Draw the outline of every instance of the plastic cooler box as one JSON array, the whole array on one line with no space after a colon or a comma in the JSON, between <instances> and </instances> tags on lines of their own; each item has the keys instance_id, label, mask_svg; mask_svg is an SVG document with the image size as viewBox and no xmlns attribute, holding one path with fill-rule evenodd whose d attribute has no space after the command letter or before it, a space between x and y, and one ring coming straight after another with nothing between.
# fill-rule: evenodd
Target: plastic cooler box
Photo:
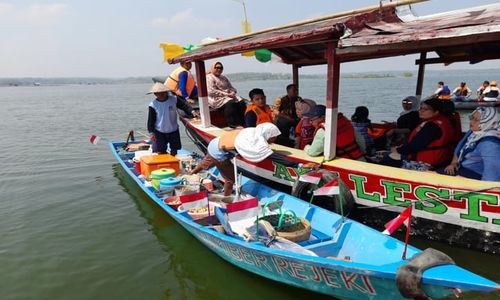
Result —
<instances>
[{"instance_id":1,"label":"plastic cooler box","mask_svg":"<svg viewBox=\"0 0 500 300\"><path fill-rule=\"evenodd\" d=\"M141 156L140 160L140 164L141 174L150 179L151 172L162 168L167 168L174 169L177 176L179 173L179 160L175 157L171 155L167 154L161 154L157 155L153 155Z\"/></svg>"}]
</instances>

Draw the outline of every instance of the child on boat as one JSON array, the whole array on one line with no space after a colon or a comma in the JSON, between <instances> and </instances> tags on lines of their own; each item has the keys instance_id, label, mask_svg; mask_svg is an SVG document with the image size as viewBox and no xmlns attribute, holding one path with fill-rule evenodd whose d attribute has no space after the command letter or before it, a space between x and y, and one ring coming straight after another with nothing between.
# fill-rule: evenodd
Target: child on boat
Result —
<instances>
[{"instance_id":1,"label":"child on boat","mask_svg":"<svg viewBox=\"0 0 500 300\"><path fill-rule=\"evenodd\" d=\"M295 148L302 149L308 144L312 143L314 136L314 127L311 122L310 118L304 115L310 112L316 106L316 102L310 99L301 99L295 103L297 116L300 120L295 129L295 138L296 136Z\"/></svg>"},{"instance_id":2,"label":"child on boat","mask_svg":"<svg viewBox=\"0 0 500 300\"><path fill-rule=\"evenodd\" d=\"M169 146L171 155L176 155L178 150L182 147L177 119L177 109L181 109L189 116L200 117L197 113L193 112L193 108L184 101L184 99L178 98L176 95L170 94L168 88L163 84L159 83L155 83L147 94L154 94L156 98L149 104L149 109L147 125L151 140L153 141L153 152L160 153L167 153L167 147Z\"/></svg>"},{"instance_id":3,"label":"child on boat","mask_svg":"<svg viewBox=\"0 0 500 300\"><path fill-rule=\"evenodd\" d=\"M375 151L373 138L369 135L368 130L371 125L370 119L368 119L369 111L367 107L363 106L359 106L355 108L355 112L351 117L351 121L352 125L357 132L362 135L364 139L366 148L364 152L369 156L373 155Z\"/></svg>"},{"instance_id":4,"label":"child on boat","mask_svg":"<svg viewBox=\"0 0 500 300\"><path fill-rule=\"evenodd\" d=\"M251 104L247 106L244 117L245 121L245 127L254 127L260 124L267 122L272 123L273 119L272 111L266 103L266 97L263 90L259 88L253 88L249 93Z\"/></svg>"}]
</instances>

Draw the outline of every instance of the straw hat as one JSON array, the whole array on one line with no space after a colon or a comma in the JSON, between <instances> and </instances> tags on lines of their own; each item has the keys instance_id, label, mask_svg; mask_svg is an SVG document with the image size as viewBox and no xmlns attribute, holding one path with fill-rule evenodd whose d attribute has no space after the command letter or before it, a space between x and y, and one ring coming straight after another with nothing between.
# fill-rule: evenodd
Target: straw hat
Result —
<instances>
[{"instance_id":1,"label":"straw hat","mask_svg":"<svg viewBox=\"0 0 500 300\"><path fill-rule=\"evenodd\" d=\"M492 86L497 86L497 81L493 81L489 84Z\"/></svg>"},{"instance_id":2,"label":"straw hat","mask_svg":"<svg viewBox=\"0 0 500 300\"><path fill-rule=\"evenodd\" d=\"M154 84L151 89L147 94L158 93L162 93L167 92L170 90L163 84L158 82Z\"/></svg>"}]
</instances>

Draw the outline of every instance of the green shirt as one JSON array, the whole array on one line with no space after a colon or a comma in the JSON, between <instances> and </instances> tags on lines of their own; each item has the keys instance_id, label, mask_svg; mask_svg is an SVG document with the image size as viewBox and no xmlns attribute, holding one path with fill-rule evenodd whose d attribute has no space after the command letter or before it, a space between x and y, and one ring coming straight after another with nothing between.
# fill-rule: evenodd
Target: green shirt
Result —
<instances>
[{"instance_id":1,"label":"green shirt","mask_svg":"<svg viewBox=\"0 0 500 300\"><path fill-rule=\"evenodd\" d=\"M321 128L316 132L316 133L313 140L311 144L305 146L304 150L309 156L313 156L314 157L322 155L324 150L325 133L325 129Z\"/></svg>"}]
</instances>

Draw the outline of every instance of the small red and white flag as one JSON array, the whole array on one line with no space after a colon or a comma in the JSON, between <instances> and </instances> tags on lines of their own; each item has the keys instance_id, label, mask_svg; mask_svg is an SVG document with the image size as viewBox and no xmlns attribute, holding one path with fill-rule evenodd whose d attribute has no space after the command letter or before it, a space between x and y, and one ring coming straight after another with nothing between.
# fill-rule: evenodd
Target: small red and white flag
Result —
<instances>
[{"instance_id":1,"label":"small red and white flag","mask_svg":"<svg viewBox=\"0 0 500 300\"><path fill-rule=\"evenodd\" d=\"M245 200L231 203L227 204L228 221L231 222L252 218L256 218L259 212L258 199L256 198L252 198Z\"/></svg>"},{"instance_id":2,"label":"small red and white flag","mask_svg":"<svg viewBox=\"0 0 500 300\"><path fill-rule=\"evenodd\" d=\"M405 224L408 228L412 212L412 206L410 205L397 216L397 217L385 224L385 228L387 228L381 233L388 235L390 235L395 231L403 224Z\"/></svg>"},{"instance_id":3,"label":"small red and white flag","mask_svg":"<svg viewBox=\"0 0 500 300\"><path fill-rule=\"evenodd\" d=\"M206 190L202 190L202 191L196 193L185 195L183 195L179 196L179 199L182 204L182 208L185 210L195 209L198 208L207 207L208 205L208 194Z\"/></svg>"},{"instance_id":4,"label":"small red and white flag","mask_svg":"<svg viewBox=\"0 0 500 300\"><path fill-rule=\"evenodd\" d=\"M91 135L90 138L90 143L94 144L92 145L97 145L97 144L100 140L101 138L100 137L95 135Z\"/></svg>"},{"instance_id":5,"label":"small red and white flag","mask_svg":"<svg viewBox=\"0 0 500 300\"><path fill-rule=\"evenodd\" d=\"M334 195L339 194L339 184L337 179L335 179L327 183L320 188L314 191L314 195L317 196L321 196Z\"/></svg>"},{"instance_id":6,"label":"small red and white flag","mask_svg":"<svg viewBox=\"0 0 500 300\"><path fill-rule=\"evenodd\" d=\"M306 182L314 184L318 184L321 181L322 177L323 174L319 172L309 172L305 174L304 174L299 177L299 181Z\"/></svg>"}]
</instances>

